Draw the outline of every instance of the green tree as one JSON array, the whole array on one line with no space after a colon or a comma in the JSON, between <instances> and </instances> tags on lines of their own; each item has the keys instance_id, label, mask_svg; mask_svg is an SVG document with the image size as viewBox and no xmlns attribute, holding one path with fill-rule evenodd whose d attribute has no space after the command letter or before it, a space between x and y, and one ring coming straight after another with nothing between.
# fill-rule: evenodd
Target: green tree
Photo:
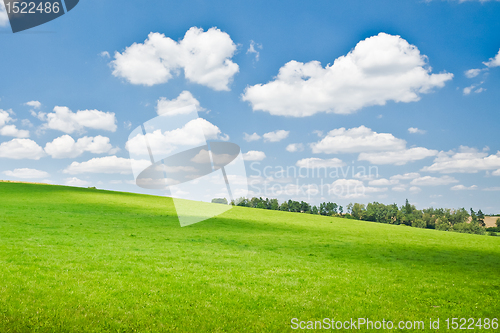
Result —
<instances>
[{"instance_id":1,"label":"green tree","mask_svg":"<svg viewBox=\"0 0 500 333\"><path fill-rule=\"evenodd\" d=\"M478 223L482 226L484 227L485 225L484 218L485 216L481 209L480 208L477 214Z\"/></svg>"},{"instance_id":2,"label":"green tree","mask_svg":"<svg viewBox=\"0 0 500 333\"><path fill-rule=\"evenodd\" d=\"M497 227L499 227L500 229L500 218L497 218L496 222L495 222Z\"/></svg>"},{"instance_id":3,"label":"green tree","mask_svg":"<svg viewBox=\"0 0 500 333\"><path fill-rule=\"evenodd\" d=\"M226 198L215 198L210 202L215 203L222 204L226 204L227 206L228 202Z\"/></svg>"}]
</instances>

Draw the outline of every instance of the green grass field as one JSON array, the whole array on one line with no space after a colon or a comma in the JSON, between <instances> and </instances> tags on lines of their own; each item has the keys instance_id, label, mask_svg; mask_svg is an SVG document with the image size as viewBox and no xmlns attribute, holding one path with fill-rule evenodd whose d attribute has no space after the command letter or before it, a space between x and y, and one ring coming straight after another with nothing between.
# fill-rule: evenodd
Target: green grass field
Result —
<instances>
[{"instance_id":1,"label":"green grass field","mask_svg":"<svg viewBox=\"0 0 500 333\"><path fill-rule=\"evenodd\" d=\"M500 318L500 237L480 236L365 222L304 214L236 207L220 216L183 228L179 226L171 198L59 186L0 183L0 332L276 332L291 331L291 319L308 320L366 318L373 320L416 321L440 318L442 328L446 318Z\"/></svg>"}]
</instances>

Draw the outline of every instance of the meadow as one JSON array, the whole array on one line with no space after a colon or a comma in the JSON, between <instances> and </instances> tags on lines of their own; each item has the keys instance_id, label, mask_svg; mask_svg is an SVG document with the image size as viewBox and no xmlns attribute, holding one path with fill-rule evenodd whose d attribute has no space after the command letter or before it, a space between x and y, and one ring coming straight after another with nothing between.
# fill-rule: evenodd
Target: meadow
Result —
<instances>
[{"instance_id":1,"label":"meadow","mask_svg":"<svg viewBox=\"0 0 500 333\"><path fill-rule=\"evenodd\" d=\"M82 188L48 185L0 183L0 332L290 332L292 317L304 321L331 318L344 321L356 318L392 321L424 321L428 332L429 318L440 319L442 329L446 318L500 318L500 237L480 236L314 215L236 207L216 217L181 229L171 198Z\"/></svg>"}]
</instances>

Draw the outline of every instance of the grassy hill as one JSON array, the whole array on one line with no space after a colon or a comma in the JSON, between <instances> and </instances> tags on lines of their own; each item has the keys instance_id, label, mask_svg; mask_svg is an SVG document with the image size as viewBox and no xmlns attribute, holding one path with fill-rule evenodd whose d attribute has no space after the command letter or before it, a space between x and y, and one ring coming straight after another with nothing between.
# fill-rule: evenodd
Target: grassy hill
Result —
<instances>
[{"instance_id":1,"label":"grassy hill","mask_svg":"<svg viewBox=\"0 0 500 333\"><path fill-rule=\"evenodd\" d=\"M0 332L160 332L165 331L206 332L276 332L291 331L291 319L308 320L366 318L373 320L424 321L427 327L429 318L441 318L441 328L446 318L498 318L500 313L500 238L438 231L303 214L235 207L222 215L181 229L170 198L49 185L0 183Z\"/></svg>"}]
</instances>

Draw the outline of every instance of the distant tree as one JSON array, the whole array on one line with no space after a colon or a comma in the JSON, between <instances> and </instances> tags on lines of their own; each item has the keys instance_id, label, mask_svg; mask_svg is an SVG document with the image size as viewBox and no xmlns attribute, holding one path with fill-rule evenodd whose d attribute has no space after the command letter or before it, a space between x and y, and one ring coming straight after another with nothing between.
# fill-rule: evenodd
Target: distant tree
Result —
<instances>
[{"instance_id":1,"label":"distant tree","mask_svg":"<svg viewBox=\"0 0 500 333\"><path fill-rule=\"evenodd\" d=\"M450 225L448 220L446 216L443 216L436 219L435 226L437 230L447 231L450 229Z\"/></svg>"},{"instance_id":2,"label":"distant tree","mask_svg":"<svg viewBox=\"0 0 500 333\"><path fill-rule=\"evenodd\" d=\"M310 206L307 202L301 201L300 206L300 212L306 213L310 213L311 206L310 208Z\"/></svg>"},{"instance_id":3,"label":"distant tree","mask_svg":"<svg viewBox=\"0 0 500 333\"><path fill-rule=\"evenodd\" d=\"M226 204L227 206L228 202L226 198L215 198L210 202L215 203L222 204Z\"/></svg>"},{"instance_id":4,"label":"distant tree","mask_svg":"<svg viewBox=\"0 0 500 333\"><path fill-rule=\"evenodd\" d=\"M271 199L270 202L270 209L273 210L279 210L280 206L278 200L276 199Z\"/></svg>"},{"instance_id":5,"label":"distant tree","mask_svg":"<svg viewBox=\"0 0 500 333\"><path fill-rule=\"evenodd\" d=\"M411 214L412 212L412 207L409 202L407 198L406 200L404 209L406 214Z\"/></svg>"},{"instance_id":6,"label":"distant tree","mask_svg":"<svg viewBox=\"0 0 500 333\"><path fill-rule=\"evenodd\" d=\"M478 218L476 214L472 208L470 208L471 223L478 223Z\"/></svg>"},{"instance_id":7,"label":"distant tree","mask_svg":"<svg viewBox=\"0 0 500 333\"><path fill-rule=\"evenodd\" d=\"M426 226L427 226L425 221L421 219L416 219L416 220L412 222L412 227L421 228L426 228Z\"/></svg>"},{"instance_id":8,"label":"distant tree","mask_svg":"<svg viewBox=\"0 0 500 333\"><path fill-rule=\"evenodd\" d=\"M314 214L318 214L319 212L317 206L313 206L311 211L313 215Z\"/></svg>"},{"instance_id":9,"label":"distant tree","mask_svg":"<svg viewBox=\"0 0 500 333\"><path fill-rule=\"evenodd\" d=\"M365 210L365 205L363 204L355 203L352 208L352 212L351 214L353 218L359 220L362 216Z\"/></svg>"},{"instance_id":10,"label":"distant tree","mask_svg":"<svg viewBox=\"0 0 500 333\"><path fill-rule=\"evenodd\" d=\"M287 202L283 202L280 207L280 210L283 211L289 211L289 207Z\"/></svg>"},{"instance_id":11,"label":"distant tree","mask_svg":"<svg viewBox=\"0 0 500 333\"><path fill-rule=\"evenodd\" d=\"M339 213L342 217L343 213L343 207L341 206L339 206L338 210L339 208Z\"/></svg>"},{"instance_id":12,"label":"distant tree","mask_svg":"<svg viewBox=\"0 0 500 333\"><path fill-rule=\"evenodd\" d=\"M346 212L349 214L353 213L352 212L353 204L351 203L349 203L346 208L347 210Z\"/></svg>"},{"instance_id":13,"label":"distant tree","mask_svg":"<svg viewBox=\"0 0 500 333\"><path fill-rule=\"evenodd\" d=\"M337 203L333 203L332 208L333 214L337 215L338 213L338 205Z\"/></svg>"},{"instance_id":14,"label":"distant tree","mask_svg":"<svg viewBox=\"0 0 500 333\"><path fill-rule=\"evenodd\" d=\"M480 208L477 214L478 223L482 226L484 227L485 225L484 218L485 216L481 209Z\"/></svg>"},{"instance_id":15,"label":"distant tree","mask_svg":"<svg viewBox=\"0 0 500 333\"><path fill-rule=\"evenodd\" d=\"M500 229L500 218L497 218L496 222L495 222L497 227L499 227Z\"/></svg>"}]
</instances>

